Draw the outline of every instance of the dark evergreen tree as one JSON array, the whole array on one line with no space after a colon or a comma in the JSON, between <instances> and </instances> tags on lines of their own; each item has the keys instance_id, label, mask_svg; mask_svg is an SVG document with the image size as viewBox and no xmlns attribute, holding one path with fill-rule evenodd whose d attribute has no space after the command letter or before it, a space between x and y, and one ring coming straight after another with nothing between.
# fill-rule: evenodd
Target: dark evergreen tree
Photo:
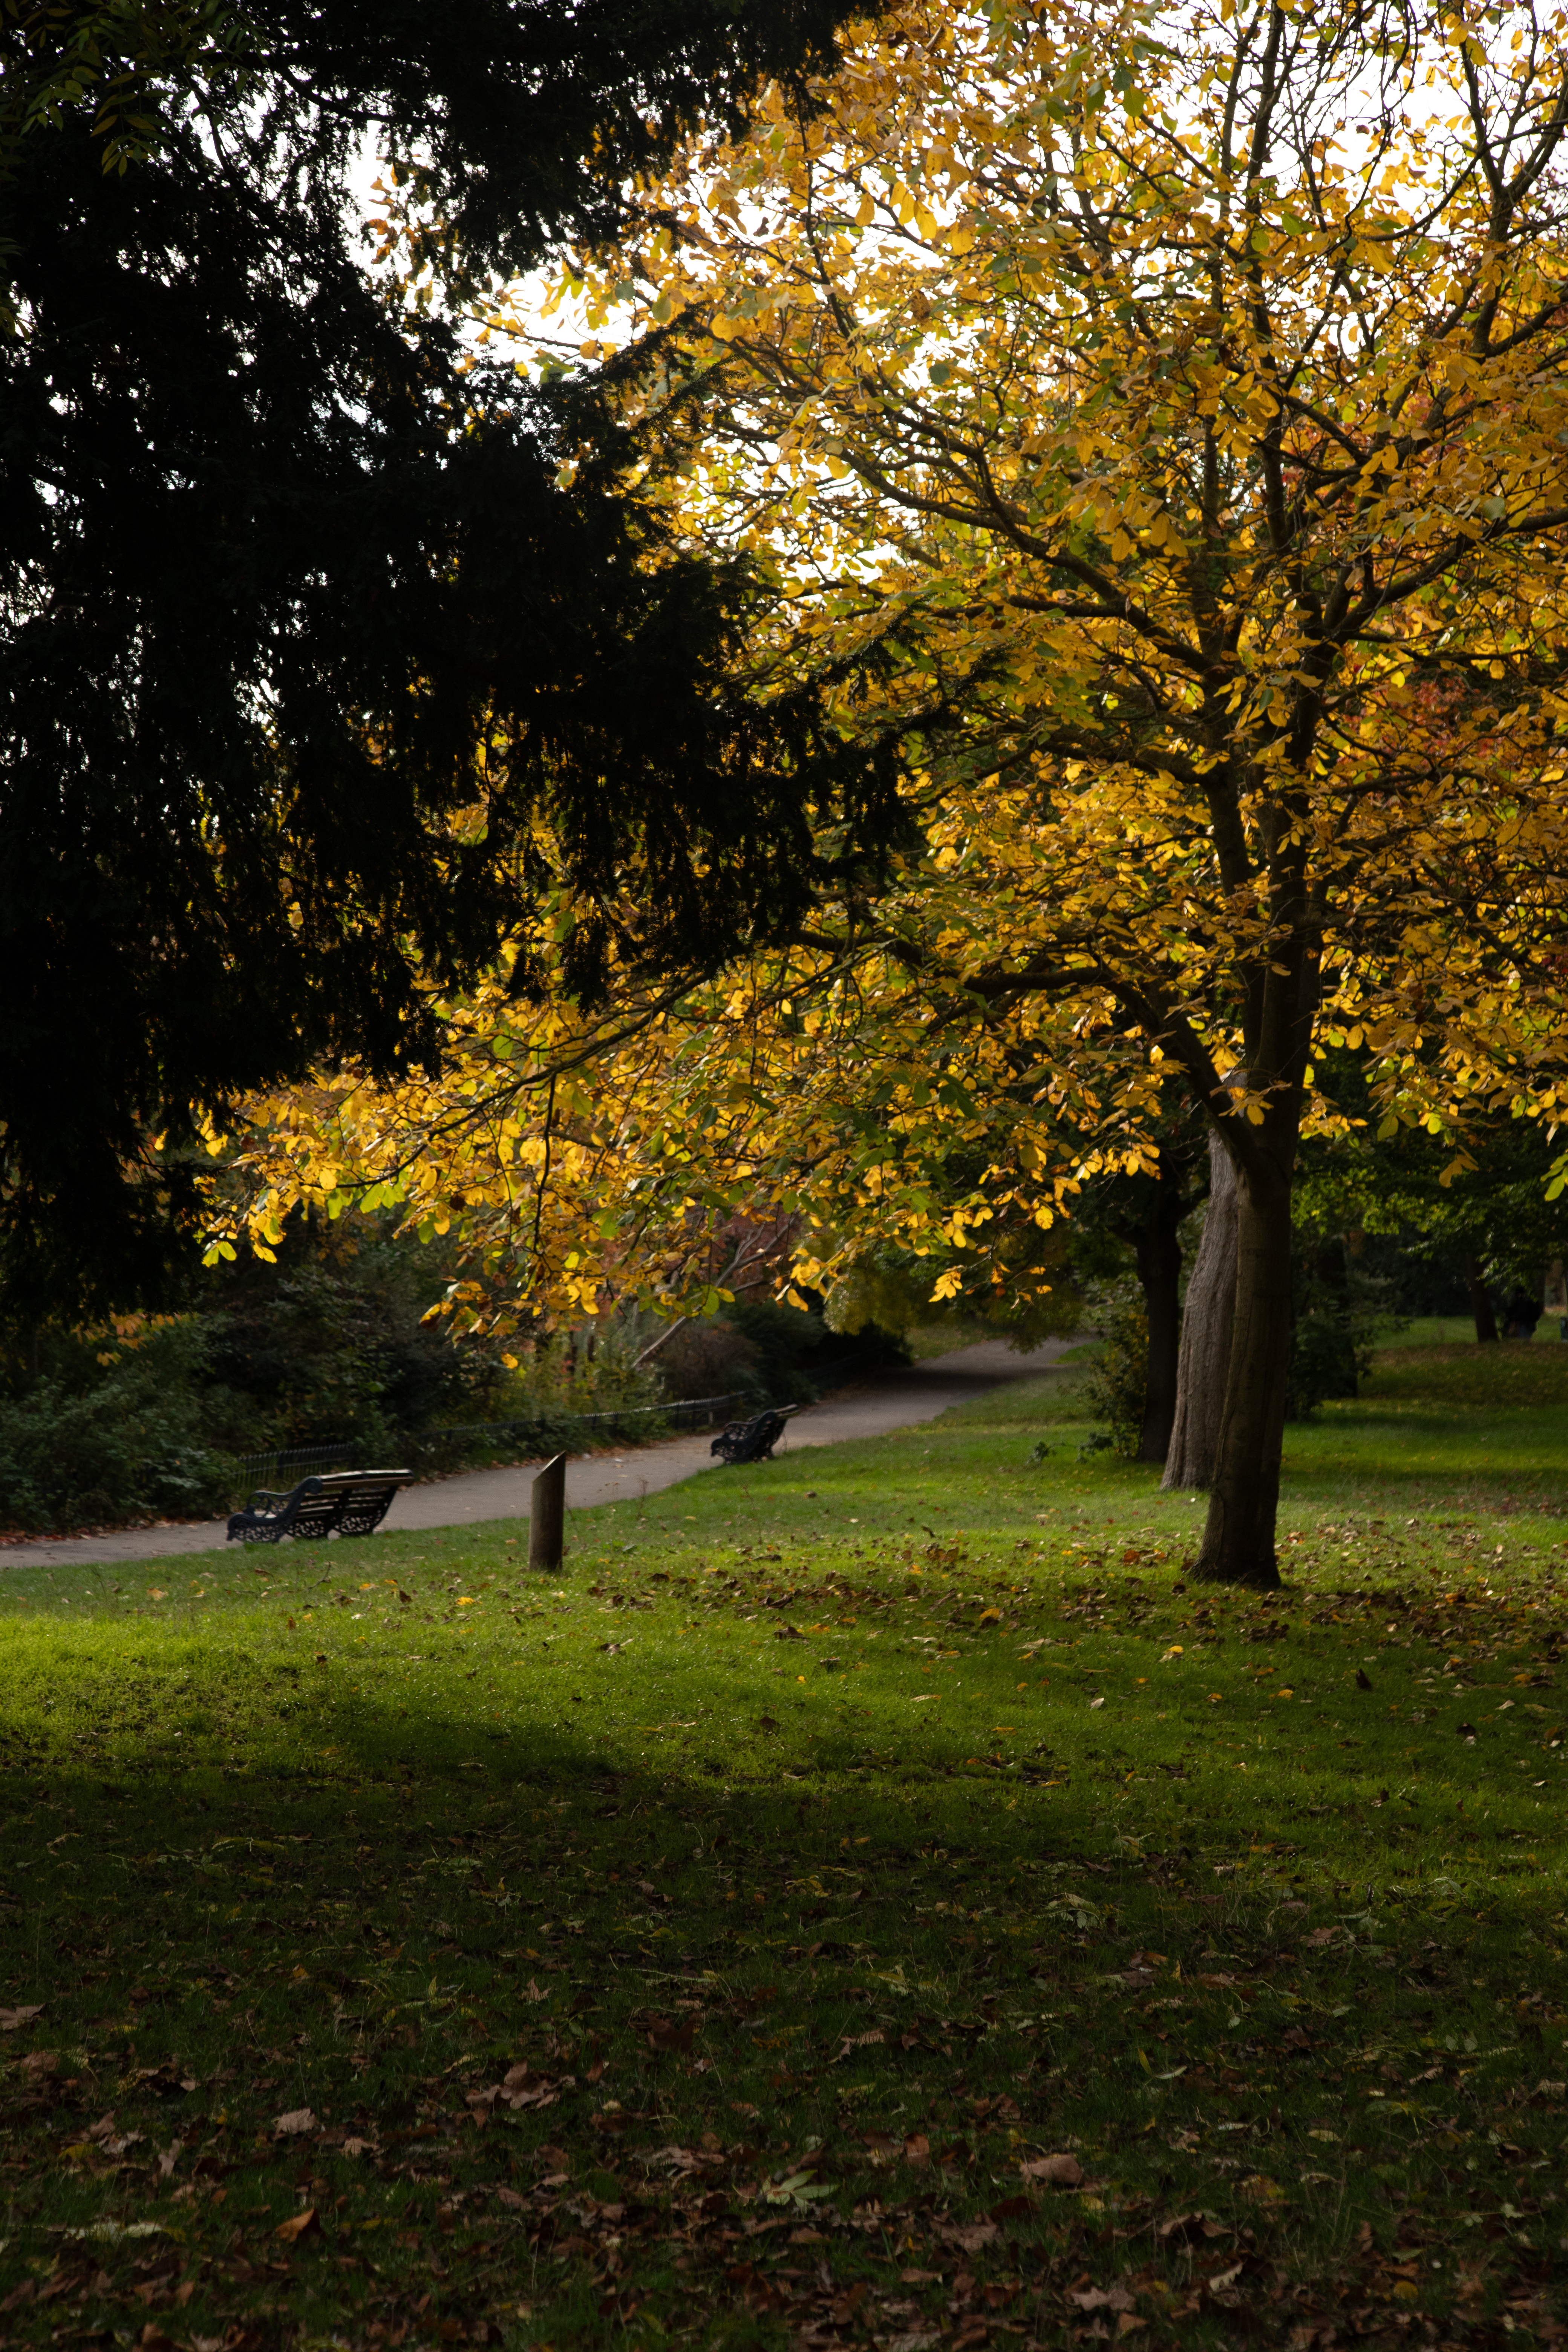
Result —
<instances>
[{"instance_id":1,"label":"dark evergreen tree","mask_svg":"<svg viewBox=\"0 0 1568 2352\"><path fill-rule=\"evenodd\" d=\"M0 126L0 247L11 331L0 347L0 1265L13 1312L85 1310L156 1298L189 1244L195 1130L244 1091L348 1054L387 1074L434 1052L425 996L492 960L542 889L565 878L585 907L576 972L591 984L610 901L631 887L650 958L706 959L798 911L811 886L811 828L836 809L850 852L893 823L889 759L844 750L808 692L763 708L730 682L750 614L748 584L670 546L592 382L531 391L504 368L470 365L440 314L410 328L368 276L348 186L368 141L419 175L448 273L526 267L556 232L612 234L626 182L703 110L742 118L750 89L830 53L836 1L456 0L447 7L284 3L234 16L176 7L133 92L144 127L120 170L59 59L86 11L7 20L0 62L58 100L52 120L20 135L16 103Z\"/></svg>"}]
</instances>

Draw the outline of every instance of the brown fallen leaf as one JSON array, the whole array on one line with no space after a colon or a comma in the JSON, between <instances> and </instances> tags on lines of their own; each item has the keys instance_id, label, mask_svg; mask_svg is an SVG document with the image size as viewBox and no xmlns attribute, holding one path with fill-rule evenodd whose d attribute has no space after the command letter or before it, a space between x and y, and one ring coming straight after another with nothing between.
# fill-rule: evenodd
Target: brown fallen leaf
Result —
<instances>
[{"instance_id":1,"label":"brown fallen leaf","mask_svg":"<svg viewBox=\"0 0 1568 2352\"><path fill-rule=\"evenodd\" d=\"M1081 2164L1070 2154L1061 2153L1023 2162L1018 2168L1025 2179L1037 2180L1055 2187L1070 2189L1079 2187L1085 2177Z\"/></svg>"},{"instance_id":2,"label":"brown fallen leaf","mask_svg":"<svg viewBox=\"0 0 1568 2352\"><path fill-rule=\"evenodd\" d=\"M657 2051L675 2052L684 2054L690 2052L695 2035L695 2024L690 2020L679 2026L665 2021L657 2021L651 2025L647 2037L648 2046Z\"/></svg>"},{"instance_id":3,"label":"brown fallen leaf","mask_svg":"<svg viewBox=\"0 0 1568 2352\"><path fill-rule=\"evenodd\" d=\"M1134 2300L1124 2284L1119 2283L1107 2289L1092 2288L1069 2293L1068 2300L1085 2312L1100 2310L1130 2314L1134 2308Z\"/></svg>"},{"instance_id":4,"label":"brown fallen leaf","mask_svg":"<svg viewBox=\"0 0 1568 2352\"><path fill-rule=\"evenodd\" d=\"M53 2075L58 2069L59 2053L52 2050L34 2050L26 2055L23 2062L24 2072L30 2079L38 2080Z\"/></svg>"},{"instance_id":5,"label":"brown fallen leaf","mask_svg":"<svg viewBox=\"0 0 1568 2352\"><path fill-rule=\"evenodd\" d=\"M1168 2218L1157 2226L1156 2236L1163 2242L1183 2242L1196 2237L1213 2237L1232 2234L1226 2225L1216 2221L1200 2211L1194 2210Z\"/></svg>"},{"instance_id":6,"label":"brown fallen leaf","mask_svg":"<svg viewBox=\"0 0 1568 2352\"><path fill-rule=\"evenodd\" d=\"M940 2223L937 2227L935 2234L946 2242L956 2245L966 2252L972 2252L996 2242L1002 2233L994 2222L988 2221L971 2224Z\"/></svg>"},{"instance_id":7,"label":"brown fallen leaf","mask_svg":"<svg viewBox=\"0 0 1568 2352\"><path fill-rule=\"evenodd\" d=\"M317 2119L309 2106L280 2115L275 2119L273 2128L277 2137L295 2137L315 2132L319 2128Z\"/></svg>"},{"instance_id":8,"label":"brown fallen leaf","mask_svg":"<svg viewBox=\"0 0 1568 2352\"><path fill-rule=\"evenodd\" d=\"M292 2244L310 2232L321 2232L317 2209L312 2206L289 2218L277 2227L273 2234L278 2240Z\"/></svg>"},{"instance_id":9,"label":"brown fallen leaf","mask_svg":"<svg viewBox=\"0 0 1568 2352\"><path fill-rule=\"evenodd\" d=\"M904 2158L910 2164L918 2166L927 2163L930 2158L930 2139L922 2133L907 2137L903 2145Z\"/></svg>"},{"instance_id":10,"label":"brown fallen leaf","mask_svg":"<svg viewBox=\"0 0 1568 2352\"><path fill-rule=\"evenodd\" d=\"M508 2209L520 2210L525 2209L527 2200L520 2192L506 2185L499 2185L494 2192L498 2202Z\"/></svg>"},{"instance_id":11,"label":"brown fallen leaf","mask_svg":"<svg viewBox=\"0 0 1568 2352\"><path fill-rule=\"evenodd\" d=\"M0 2009L0 2032L10 2032L30 2022L43 2012L44 2003Z\"/></svg>"}]
</instances>

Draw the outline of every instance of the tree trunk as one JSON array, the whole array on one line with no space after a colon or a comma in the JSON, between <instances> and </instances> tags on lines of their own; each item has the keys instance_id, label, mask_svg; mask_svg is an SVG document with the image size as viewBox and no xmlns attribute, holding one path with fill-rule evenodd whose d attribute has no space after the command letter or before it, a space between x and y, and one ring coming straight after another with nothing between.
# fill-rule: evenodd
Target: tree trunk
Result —
<instances>
[{"instance_id":1,"label":"tree trunk","mask_svg":"<svg viewBox=\"0 0 1568 2352\"><path fill-rule=\"evenodd\" d=\"M1291 1174L1289 1163L1266 1149L1256 1150L1236 1183L1236 1279L1234 1318L1219 1445L1202 1549L1192 1574L1215 1580L1270 1590L1279 1586L1275 1534L1292 1325L1291 1264Z\"/></svg>"},{"instance_id":2,"label":"tree trunk","mask_svg":"<svg viewBox=\"0 0 1568 2352\"><path fill-rule=\"evenodd\" d=\"M1181 1326L1175 1401L1163 1485L1163 1488L1208 1488L1214 1484L1231 1348L1237 1283L1237 1183L1231 1160L1217 1135L1210 1135L1211 1187L1204 1234L1189 1284ZM1151 1373L1153 1360L1153 1326L1151 1313Z\"/></svg>"},{"instance_id":3,"label":"tree trunk","mask_svg":"<svg viewBox=\"0 0 1568 2352\"><path fill-rule=\"evenodd\" d=\"M1492 1303L1479 1264L1473 1256L1467 1256L1465 1263L1466 1276L1469 1291L1478 1342L1498 1341L1499 1334Z\"/></svg>"},{"instance_id":4,"label":"tree trunk","mask_svg":"<svg viewBox=\"0 0 1568 2352\"><path fill-rule=\"evenodd\" d=\"M1143 1423L1138 1459L1150 1463L1164 1463L1169 1451L1177 1407L1181 1313L1179 1289L1182 1254L1177 1227L1184 1204L1171 1181L1161 1186L1147 1223L1136 1233L1134 1245L1148 1327L1148 1367Z\"/></svg>"}]
</instances>

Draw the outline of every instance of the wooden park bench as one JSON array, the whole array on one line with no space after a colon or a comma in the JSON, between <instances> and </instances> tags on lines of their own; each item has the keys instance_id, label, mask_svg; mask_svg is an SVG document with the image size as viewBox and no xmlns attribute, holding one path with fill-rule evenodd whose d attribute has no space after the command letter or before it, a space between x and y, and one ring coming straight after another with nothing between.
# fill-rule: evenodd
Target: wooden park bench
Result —
<instances>
[{"instance_id":1,"label":"wooden park bench","mask_svg":"<svg viewBox=\"0 0 1568 2352\"><path fill-rule=\"evenodd\" d=\"M711 1441L710 1453L731 1465L772 1459L773 1446L784 1433L788 1418L802 1408L798 1405L769 1409L745 1421L731 1422Z\"/></svg>"},{"instance_id":2,"label":"wooden park bench","mask_svg":"<svg viewBox=\"0 0 1568 2352\"><path fill-rule=\"evenodd\" d=\"M285 1537L313 1539L331 1536L368 1536L379 1526L399 1489L414 1481L409 1470L375 1470L307 1476L287 1494L258 1489L245 1508L233 1514L226 1522L228 1540L276 1543Z\"/></svg>"}]
</instances>

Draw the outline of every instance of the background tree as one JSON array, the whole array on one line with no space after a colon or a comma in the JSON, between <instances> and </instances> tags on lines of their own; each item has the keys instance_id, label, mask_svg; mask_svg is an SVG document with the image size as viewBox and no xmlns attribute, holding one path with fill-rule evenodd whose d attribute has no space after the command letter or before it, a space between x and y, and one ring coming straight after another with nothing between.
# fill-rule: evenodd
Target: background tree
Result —
<instances>
[{"instance_id":1,"label":"background tree","mask_svg":"<svg viewBox=\"0 0 1568 2352\"><path fill-rule=\"evenodd\" d=\"M837 5L462 0L454 8L261 5L237 11L130 0L122 9L22 5L0 26L0 254L10 331L0 345L0 969L9 1014L0 1049L0 1276L18 1313L157 1297L189 1237L196 1188L182 1146L242 1093L346 1053L383 1076L431 1061L440 1029L426 993L487 967L552 870L570 876L581 908L571 966L581 981L601 957L594 905L625 865L662 921L645 928L646 951L710 959L805 898L814 814L874 837L889 810L885 774L824 726L810 687L757 704L731 677L755 602L739 566L680 546L640 477L652 464L592 384L531 389L510 367L475 362L443 316L443 287L537 263L552 235L606 236L623 217L626 186L701 120L742 130L758 79L831 65ZM421 238L417 299L402 307L373 279L352 195L368 146L442 215Z\"/></svg>"},{"instance_id":2,"label":"background tree","mask_svg":"<svg viewBox=\"0 0 1568 2352\"><path fill-rule=\"evenodd\" d=\"M1497 1308L1516 1292L1531 1297L1539 1312L1545 1270L1568 1253L1568 1202L1552 1195L1552 1143L1542 1119L1506 1116L1474 1119L1467 1129L1468 1166L1444 1182L1445 1155L1432 1138L1408 1127L1381 1137L1364 1128L1315 1142L1304 1151L1300 1207L1321 1232L1346 1238L1388 1278L1405 1268L1399 1303L1405 1312L1429 1311L1420 1295L1446 1285L1467 1293L1479 1342L1499 1339ZM1349 1105L1357 1099L1356 1074L1347 1070L1335 1089Z\"/></svg>"}]
</instances>

